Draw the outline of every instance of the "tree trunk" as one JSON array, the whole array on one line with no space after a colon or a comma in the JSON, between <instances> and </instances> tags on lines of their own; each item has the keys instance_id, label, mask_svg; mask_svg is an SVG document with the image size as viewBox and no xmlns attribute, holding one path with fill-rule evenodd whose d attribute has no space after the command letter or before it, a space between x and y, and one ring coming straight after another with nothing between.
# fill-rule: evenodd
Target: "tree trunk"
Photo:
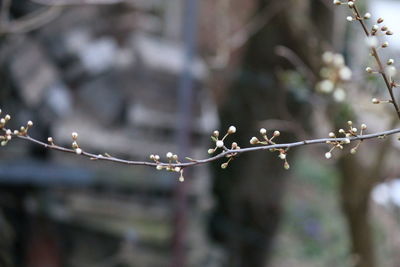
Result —
<instances>
[{"instance_id":1,"label":"tree trunk","mask_svg":"<svg viewBox=\"0 0 400 267\"><path fill-rule=\"evenodd\" d=\"M390 149L391 144L390 139L386 139L375 151L373 163L368 166L363 166L361 158L354 155L348 155L341 158L339 162L339 166L342 175L341 180L341 194L342 208L347 221L351 240L351 250L353 257L355 267L373 267L377 266L376 262L373 235L373 230L371 225L370 208L370 195L374 185L378 182L384 171L386 157L390 154L386 152ZM392 122L392 126L398 122L396 116Z\"/></svg>"},{"instance_id":2,"label":"tree trunk","mask_svg":"<svg viewBox=\"0 0 400 267\"><path fill-rule=\"evenodd\" d=\"M284 8L274 18L247 42L240 69L235 70L237 74L227 92L220 108L221 131L228 128L231 123L238 128L238 132L230 141L238 142L242 146L248 146L251 137L257 135L263 120L272 119L288 120L288 115L295 117L296 123L302 123L306 124L308 116L306 104L297 99L295 95L287 94L281 90L282 86L276 75L276 70L292 68L285 59L278 57L275 53L276 45L285 45L307 61L314 55L313 45L308 42L306 26L297 15L303 13L295 7L303 7L305 1L292 0L287 2L259 0L259 10L272 3L286 4L288 8ZM285 171L283 167L283 161L279 159L277 153L265 152L242 154L239 160L233 161L227 169L221 170L220 166L221 162L215 165L214 193L217 199L217 206L211 220L211 228L213 236L222 243L227 251L229 259L226 266L233 267L258 267L265 266L268 261L275 234L281 218L281 205L285 184ZM285 132L276 140L280 142L295 141L293 133ZM268 129L269 136L277 129ZM293 155L292 151L288 155L289 162Z\"/></svg>"},{"instance_id":3,"label":"tree trunk","mask_svg":"<svg viewBox=\"0 0 400 267\"><path fill-rule=\"evenodd\" d=\"M361 167L354 156L350 155L351 156L346 156L341 159L339 165L342 172L341 189L342 208L347 221L351 240L352 259L355 267L375 267L375 256L373 244L371 222L370 224L369 207L370 194L375 178L365 174L365 171L359 171L365 169Z\"/></svg>"}]
</instances>

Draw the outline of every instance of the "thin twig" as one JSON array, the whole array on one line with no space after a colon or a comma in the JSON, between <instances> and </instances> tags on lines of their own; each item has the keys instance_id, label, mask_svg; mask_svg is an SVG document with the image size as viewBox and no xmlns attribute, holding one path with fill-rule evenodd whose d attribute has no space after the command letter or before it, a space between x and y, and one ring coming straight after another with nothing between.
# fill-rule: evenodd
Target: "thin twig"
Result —
<instances>
[{"instance_id":1,"label":"thin twig","mask_svg":"<svg viewBox=\"0 0 400 267\"><path fill-rule=\"evenodd\" d=\"M300 146L315 144L325 144L328 142L344 142L348 139L350 142L359 140L363 141L364 140L378 138L383 138L390 135L400 133L400 128L389 130L372 134L358 135L347 138L326 138L307 140L289 143L266 145L236 149L226 149L222 152L214 156L209 158L196 160L192 159L188 162L180 163L166 163L160 162L134 161L122 159L107 155L95 154L88 152L82 150L81 156L87 157L93 160L99 160L108 161L130 165L139 165L157 167L157 166L170 167L179 167L181 168L208 163L232 155L236 155L249 152L257 151L261 151L273 149L287 149ZM13 134L13 136L31 142L49 149L55 150L63 152L76 154L76 150L52 144L45 143L34 138L28 135L17 135ZM2 128L5 132L8 129Z\"/></svg>"},{"instance_id":2,"label":"thin twig","mask_svg":"<svg viewBox=\"0 0 400 267\"><path fill-rule=\"evenodd\" d=\"M393 92L393 88L394 82L390 82L390 80L386 74L381 60L378 52L376 48L372 47L371 49L372 53L372 55L375 59L378 65L379 71L384 81L390 95L391 101L390 103L392 103L395 110L399 119L400 119L400 109L397 102ZM358 20L362 26L363 30L367 37L371 37L371 34L368 29L355 3L352 8L356 16L356 20Z\"/></svg>"},{"instance_id":3,"label":"thin twig","mask_svg":"<svg viewBox=\"0 0 400 267\"><path fill-rule=\"evenodd\" d=\"M252 18L236 32L231 34L231 33L222 34L222 31L218 31L217 33L221 38L219 46L217 48L216 55L213 61L219 64L226 65L232 53L238 49L244 46L250 38L256 34L276 16L289 5L289 2L281 1L282 2L272 3L265 7ZM218 23L219 28L223 28L222 27L224 23ZM228 16L219 16L223 18ZM224 36L226 35L232 35L230 36ZM221 60L221 62L217 61Z\"/></svg>"},{"instance_id":4,"label":"thin twig","mask_svg":"<svg viewBox=\"0 0 400 267\"><path fill-rule=\"evenodd\" d=\"M315 84L317 80L316 76L313 72L301 58L291 49L285 46L279 45L275 47L275 54L286 59L305 77L307 77L308 81L307 79L308 84Z\"/></svg>"}]
</instances>

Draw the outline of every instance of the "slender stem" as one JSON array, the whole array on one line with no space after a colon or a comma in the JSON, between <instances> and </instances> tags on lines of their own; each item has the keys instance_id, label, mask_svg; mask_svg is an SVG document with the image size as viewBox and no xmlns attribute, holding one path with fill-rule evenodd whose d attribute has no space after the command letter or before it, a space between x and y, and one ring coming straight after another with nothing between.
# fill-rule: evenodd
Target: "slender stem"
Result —
<instances>
[{"instance_id":1,"label":"slender stem","mask_svg":"<svg viewBox=\"0 0 400 267\"><path fill-rule=\"evenodd\" d=\"M363 141L369 139L380 138L395 134L400 132L400 128L390 130L371 134L358 135L347 138L327 138L307 140L289 143L266 145L237 149L226 149L222 152L212 157L198 160L190 160L189 162L179 163L148 162L146 161L134 161L122 159L110 156L106 156L82 151L81 155L89 158L93 160L101 160L108 161L130 165L139 165L155 167L159 165L164 166L185 168L186 167L208 163L231 155L237 155L248 152L275 149L286 149L301 146L315 144L325 144L328 142L345 142L348 138L351 142L359 140ZM75 150L53 144L48 144L38 140L28 135L25 136L21 135L13 135L16 137L24 140L29 141L46 148L68 153L72 153L76 154Z\"/></svg>"},{"instance_id":2,"label":"slender stem","mask_svg":"<svg viewBox=\"0 0 400 267\"><path fill-rule=\"evenodd\" d=\"M378 65L379 71L385 83L387 88L390 95L391 101L398 117L400 120L400 109L393 92L393 84L389 79L385 72L383 65L377 50L374 46L370 49L372 50L372 55L375 59ZM361 17L360 13L356 5L354 3L353 9L355 13L356 17L356 18L360 23L367 37L370 37L371 35L363 19L363 17Z\"/></svg>"}]
</instances>

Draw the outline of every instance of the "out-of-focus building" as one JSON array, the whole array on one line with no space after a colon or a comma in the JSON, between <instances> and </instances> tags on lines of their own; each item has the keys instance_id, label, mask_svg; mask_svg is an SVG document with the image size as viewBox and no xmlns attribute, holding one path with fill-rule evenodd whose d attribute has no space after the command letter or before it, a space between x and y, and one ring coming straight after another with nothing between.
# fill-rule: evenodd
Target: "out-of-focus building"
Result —
<instances>
[{"instance_id":1,"label":"out-of-focus building","mask_svg":"<svg viewBox=\"0 0 400 267\"><path fill-rule=\"evenodd\" d=\"M8 77L2 85L1 101L2 109L12 114L15 128L31 118L35 124L31 134L45 141L51 135L57 144L71 146L71 131L79 132L79 143L84 150L143 160L151 154L159 154L162 158L167 151L177 152L176 140L178 79L184 67L184 54L180 35L181 31L183 1L156 1L129 1L114 5L83 5L65 7L58 17L38 29L28 33L5 36L1 43L1 78ZM176 175L144 167L133 167L92 161L72 155L48 151L27 143L13 140L13 144L0 150L0 205L1 209L0 224L11 230L4 233L10 236L9 247L15 254L16 266L111 266L169 266L171 258L171 238L173 234L174 190L178 183ZM206 214L211 205L209 182L210 176L207 167L200 166L192 169L186 180L189 184L188 228L186 232L188 266L213 266L218 260L218 254L206 238ZM217 125L216 108L204 82L208 74L206 64L197 57L190 68L195 80L192 126L192 158L205 158L209 142L209 134ZM23 1L13 4L11 11L17 17L37 11L38 6Z\"/></svg>"}]
</instances>

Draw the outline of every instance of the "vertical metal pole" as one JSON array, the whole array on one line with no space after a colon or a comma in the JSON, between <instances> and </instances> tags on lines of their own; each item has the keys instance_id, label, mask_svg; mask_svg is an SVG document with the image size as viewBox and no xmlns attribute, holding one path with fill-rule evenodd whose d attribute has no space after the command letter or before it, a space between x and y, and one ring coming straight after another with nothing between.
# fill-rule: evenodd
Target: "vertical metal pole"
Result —
<instances>
[{"instance_id":1,"label":"vertical metal pole","mask_svg":"<svg viewBox=\"0 0 400 267\"><path fill-rule=\"evenodd\" d=\"M192 68L196 53L197 31L197 0L185 0L183 28L184 58L184 65L179 82L178 95L178 109L177 132L177 139L179 156L182 157L189 154L191 130L193 93L193 77ZM174 226L172 267L184 267L186 264L186 257L185 253L186 247L187 215L187 198L188 182L178 183L174 194L175 200ZM186 169L185 174L186 179L190 175Z\"/></svg>"}]
</instances>

